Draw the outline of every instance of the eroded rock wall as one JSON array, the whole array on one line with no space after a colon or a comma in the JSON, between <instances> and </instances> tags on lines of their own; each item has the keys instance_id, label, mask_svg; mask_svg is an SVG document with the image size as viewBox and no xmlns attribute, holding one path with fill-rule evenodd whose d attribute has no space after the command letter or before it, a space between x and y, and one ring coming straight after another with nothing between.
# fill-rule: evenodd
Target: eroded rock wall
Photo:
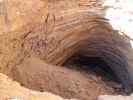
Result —
<instances>
[{"instance_id":1,"label":"eroded rock wall","mask_svg":"<svg viewBox=\"0 0 133 100\"><path fill-rule=\"evenodd\" d=\"M13 78L15 78L14 74L18 75L17 79L21 82L21 77L19 75L20 74L27 71L26 69L27 65L25 65L25 59L28 59L34 57L40 60L41 59L45 63L49 63L55 65L61 65L68 59L72 56L76 54L91 57L93 56L100 57L107 62L110 67L115 73L118 78L122 83L125 88L130 92L132 91L133 79L132 70L133 72L132 65L132 50L128 39L118 34L118 32L114 30L105 18L101 15L104 11L97 5L96 1L85 1L79 0L79 2L67 0L62 1L60 0L59 1L35 0L33 3L33 0L24 1L20 0L1 0L0 3L1 6L0 11L0 34L0 72L4 73L8 75ZM35 70L33 71L31 65L31 70L29 70L29 73L35 72L37 74L39 73ZM20 70L23 64L25 69L24 68L23 72ZM23 79L23 83L26 83L27 80ZM32 80L32 76L26 77ZM18 68L21 72L17 72ZM67 2L70 5L66 5ZM100 14L97 12L101 12ZM35 63L33 60L33 64ZM44 66L40 66L43 68Z\"/></svg>"}]
</instances>

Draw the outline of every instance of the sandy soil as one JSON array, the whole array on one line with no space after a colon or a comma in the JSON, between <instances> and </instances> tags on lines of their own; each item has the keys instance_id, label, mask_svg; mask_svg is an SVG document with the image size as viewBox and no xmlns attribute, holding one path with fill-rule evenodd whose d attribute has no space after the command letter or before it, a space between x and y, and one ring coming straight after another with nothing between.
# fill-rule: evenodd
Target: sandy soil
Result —
<instances>
[{"instance_id":1,"label":"sandy soil","mask_svg":"<svg viewBox=\"0 0 133 100\"><path fill-rule=\"evenodd\" d=\"M118 84L110 80L108 80L104 77L97 75L94 73L90 71L87 71L87 73L83 70L74 69L70 68L55 66L46 64L42 61L36 58L32 57L33 58L28 58L26 59L19 65L15 68L13 70L13 76L15 80L19 81L22 85L31 89L37 90L42 92L45 91L51 92L59 95L66 98L77 98L81 100L94 100L98 97L97 96L105 94L116 94L120 93L121 89L121 85Z\"/></svg>"}]
</instances>

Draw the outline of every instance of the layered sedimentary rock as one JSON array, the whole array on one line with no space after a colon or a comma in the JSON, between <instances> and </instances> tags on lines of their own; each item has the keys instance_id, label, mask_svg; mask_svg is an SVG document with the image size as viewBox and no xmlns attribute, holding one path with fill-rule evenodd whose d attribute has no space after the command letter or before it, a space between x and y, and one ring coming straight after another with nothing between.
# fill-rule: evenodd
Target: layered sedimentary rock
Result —
<instances>
[{"instance_id":1,"label":"layered sedimentary rock","mask_svg":"<svg viewBox=\"0 0 133 100\"><path fill-rule=\"evenodd\" d=\"M17 81L23 83L28 88L31 83L27 84L27 80L32 80L33 83L37 83L31 77L33 76L27 75L26 79L21 80L22 76L20 78L19 74L27 71L25 67L30 67L24 63L26 59L34 58L40 59L49 64L51 64L47 66L55 65L59 66L64 64L66 60L73 56L78 55L88 57L99 57L103 59L110 67L116 75L126 89L131 92L133 84L133 79L132 70L133 72L132 62L133 60L132 51L129 40L123 36L119 35L117 31L113 30L107 19L100 15L103 13L103 12L99 5L96 1L82 0L75 1L75 0L69 1L71 0L58 0L60 1L52 0L49 1L45 0L13 0L1 0L0 3L0 47L0 72L7 74L11 77L16 79L17 75ZM29 69L28 74L33 72L38 75L39 74L37 70L32 70L32 65L30 71ZM20 70L22 66L24 64L24 70ZM33 60L33 64L36 64ZM43 64L42 70L44 66Z\"/></svg>"},{"instance_id":2,"label":"layered sedimentary rock","mask_svg":"<svg viewBox=\"0 0 133 100\"><path fill-rule=\"evenodd\" d=\"M47 62L55 64L66 62L64 61L73 54L67 52L75 52L74 47L80 47L76 45L75 46L71 46L77 43L78 44L82 44L77 41L82 41L81 40L88 35L88 32L84 33L81 32L87 31L86 23L88 23L92 19L96 20L95 14L91 13L88 12L88 7L78 7L78 5L74 1L70 3L70 1L49 1L49 2L45 0L43 1L37 0L33 2L31 1L33 0L28 1L12 0L14 1L2 0L1 3L1 29L0 31L1 35L0 39L1 43L1 71L4 72L9 72L11 66L17 62L19 62L19 60L24 58L24 56L30 55L34 55ZM68 44L73 41L73 39L76 40L74 43ZM64 4L68 2L69 6ZM65 49L69 48L72 50L67 50ZM78 35L74 35L75 32ZM31 7L35 7L34 9ZM7 27L7 25L9 26L11 27ZM81 37L81 39L77 38ZM71 39L71 41L67 40ZM64 57L67 55L68 57ZM6 69L6 71L2 70ZM61 8L63 9L58 9ZM69 43L66 42L68 41ZM63 61L60 60L62 59ZM5 68L8 67L7 69Z\"/></svg>"}]
</instances>

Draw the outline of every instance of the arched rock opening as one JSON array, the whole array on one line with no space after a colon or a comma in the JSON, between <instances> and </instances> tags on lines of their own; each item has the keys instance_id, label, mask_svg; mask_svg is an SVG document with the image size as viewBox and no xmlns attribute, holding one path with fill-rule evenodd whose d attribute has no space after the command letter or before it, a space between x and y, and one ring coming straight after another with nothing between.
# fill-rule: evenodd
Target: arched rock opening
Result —
<instances>
[{"instance_id":1,"label":"arched rock opening","mask_svg":"<svg viewBox=\"0 0 133 100\"><path fill-rule=\"evenodd\" d=\"M129 40L123 36L119 34L118 33L118 32L112 29L112 31L109 31L107 28L99 26L99 27L91 31L92 32L92 36L90 33L90 38L87 39L89 40L85 43L84 44L79 53L79 55L83 55L81 56L91 58L96 57L98 57L108 65L109 69L111 69L111 70L116 77L118 81L122 82L123 86L125 87L127 91L126 92L130 93L132 90L132 77L130 68L132 65L131 58L132 60L132 49L130 44L130 40Z\"/></svg>"},{"instance_id":2,"label":"arched rock opening","mask_svg":"<svg viewBox=\"0 0 133 100\"><path fill-rule=\"evenodd\" d=\"M90 84L96 86L96 85L87 80L84 76L79 73L63 67L61 67L66 61L74 55L80 55L89 58L98 57L108 64L109 68L113 71L125 88L130 92L132 92L133 80L133 73L132 61L133 63L132 49L130 46L129 40L118 34L118 32L114 30L105 18L97 14L97 12L103 12L97 8L96 3L92 1L86 1L90 6L76 4L74 0L66 0L56 3L51 0L48 5L48 0L35 0L33 3L33 0L27 1L15 0L11 0L3 4L7 5L1 8L8 7L7 11L4 12L5 15L0 16L3 20L1 23L0 30L1 34L0 35L0 72L6 74L22 84L26 87L36 90L45 91L51 91L55 93L60 95L64 95L68 97L75 96L82 97L83 100L86 100L92 93L93 89L88 88ZM4 20L6 15L9 20L5 24ZM66 6L66 2L71 5ZM9 26L7 27L7 23ZM99 91L98 89L95 91Z\"/></svg>"},{"instance_id":3,"label":"arched rock opening","mask_svg":"<svg viewBox=\"0 0 133 100\"><path fill-rule=\"evenodd\" d=\"M118 32L114 30L113 29L107 22L104 23L98 19L97 20L95 19L97 26L94 26L90 31L89 27L92 27L91 22L88 23L88 27L84 27L85 24L81 22L76 23L74 26L68 27L63 30L67 30L63 37L62 32L57 33L60 29L59 27L52 33L49 35L56 35L57 37L60 36L54 43L57 47L52 52L46 51L43 53L42 51L46 49L42 46L40 45L35 45L41 41L37 39L34 44L30 44L29 40L32 36L28 36L24 45L24 48L28 47L29 46L33 46L33 49L25 49L30 55L26 57L16 66L12 69L13 76L12 77L16 80L23 84L25 86L32 89L39 90L44 91L42 90L51 91L60 95L64 95L59 93L59 91L63 91L64 88L69 91L66 86L65 86L60 82L55 83L53 82L54 78L58 77L58 75L63 78L65 75L61 73L59 73L53 77L54 72L60 72L67 73L70 69L63 68L59 68L59 66L63 65L66 61L74 55L78 55L83 56L79 59L82 59L82 57L85 57L86 62L90 63L88 62L91 61L86 59L90 58L97 57L101 59L105 64L106 62L108 68L117 78L123 85L124 87L127 91L129 94L132 90L132 78L130 73L129 66L132 63L127 58L132 56L128 54L124 54L130 50L131 50L130 43L126 38L118 34ZM65 78L65 82L69 81L70 83L67 84L71 84L70 80L72 79L75 80L76 72L73 77L72 74L68 75L66 79ZM93 16L87 15L83 21L88 19L89 18ZM46 61L44 62L49 64L44 64L39 60L41 59ZM62 42L58 44L56 44L56 41L60 41L59 40ZM79 32L79 27L84 30L80 31ZM35 58L37 60L34 60L34 55L36 55ZM32 76L36 75L37 79ZM61 89L57 88L58 84ZM38 48L34 48L34 46L38 46ZM68 92L66 92L66 95L69 95ZM42 79L38 80L40 76L41 78ZM53 88L57 89L58 90L53 90ZM47 49L51 49L49 46ZM38 74L42 71L44 71L40 74ZM75 90L71 90L74 92L75 94ZM94 18L97 17L93 15ZM26 75L28 76L24 77L22 77ZM96 16L99 18L102 18L100 17ZM64 40L60 40L63 38ZM51 79L53 80L49 80L49 78ZM43 59L41 58L46 57ZM50 72L51 74L48 73ZM79 83L82 84L84 83Z\"/></svg>"},{"instance_id":4,"label":"arched rock opening","mask_svg":"<svg viewBox=\"0 0 133 100\"><path fill-rule=\"evenodd\" d=\"M67 61L65 62L65 66L68 66L68 68L74 68L80 70L82 70L86 72L86 73L90 73L95 74L104 78L108 80L110 80L120 83L119 79L118 79L110 67L102 58L98 57L88 57L77 55L72 57ZM75 67L76 65L76 68Z\"/></svg>"}]
</instances>

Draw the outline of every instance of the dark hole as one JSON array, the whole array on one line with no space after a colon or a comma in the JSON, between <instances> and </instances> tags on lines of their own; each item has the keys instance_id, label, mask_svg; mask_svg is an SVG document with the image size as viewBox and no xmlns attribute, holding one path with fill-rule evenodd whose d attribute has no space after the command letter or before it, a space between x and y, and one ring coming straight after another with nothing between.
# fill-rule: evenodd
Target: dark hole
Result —
<instances>
[{"instance_id":1,"label":"dark hole","mask_svg":"<svg viewBox=\"0 0 133 100\"><path fill-rule=\"evenodd\" d=\"M97 75L101 75L102 76L108 80L112 80L119 83L119 80L118 79L110 67L102 58L98 57L91 57L79 56L75 56L77 57L73 57L66 62L65 65L69 66L69 67L73 68L73 64L76 68L76 69L81 70L83 70L87 72L91 72Z\"/></svg>"}]
</instances>

